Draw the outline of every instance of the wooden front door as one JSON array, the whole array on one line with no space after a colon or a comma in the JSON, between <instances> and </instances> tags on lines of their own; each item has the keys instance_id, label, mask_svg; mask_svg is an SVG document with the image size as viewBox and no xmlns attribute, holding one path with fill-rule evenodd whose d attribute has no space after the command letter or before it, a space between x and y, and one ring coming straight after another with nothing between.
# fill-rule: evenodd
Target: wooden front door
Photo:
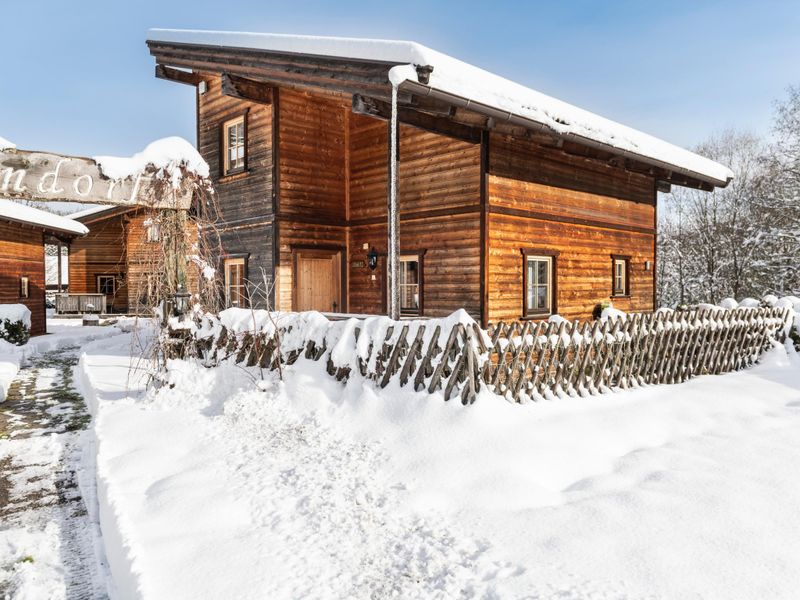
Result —
<instances>
[{"instance_id":1,"label":"wooden front door","mask_svg":"<svg viewBox=\"0 0 800 600\"><path fill-rule=\"evenodd\" d=\"M295 298L294 309L298 311L316 310L322 312L339 312L343 311L341 299L341 252L328 250L298 250L295 256Z\"/></svg>"}]
</instances>

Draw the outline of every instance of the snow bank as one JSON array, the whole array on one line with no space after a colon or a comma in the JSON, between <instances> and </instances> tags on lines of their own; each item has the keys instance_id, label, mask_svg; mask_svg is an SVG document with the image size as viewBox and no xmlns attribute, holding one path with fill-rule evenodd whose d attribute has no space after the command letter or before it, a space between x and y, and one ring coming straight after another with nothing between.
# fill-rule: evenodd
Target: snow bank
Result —
<instances>
[{"instance_id":1,"label":"snow bank","mask_svg":"<svg viewBox=\"0 0 800 600\"><path fill-rule=\"evenodd\" d=\"M24 352L21 348L0 338L0 402L2 402L5 398L11 383L16 376L18 372L24 356Z\"/></svg>"},{"instance_id":2,"label":"snow bank","mask_svg":"<svg viewBox=\"0 0 800 600\"><path fill-rule=\"evenodd\" d=\"M183 598L258 597L401 598L506 597L574 598L714 597L750 599L792 597L800 582L800 489L797 484L800 377L796 358L777 347L755 368L722 377L702 377L678 386L652 387L596 398L573 398L531 406L512 405L489 393L469 410L393 384L381 391L354 376L344 387L327 376L324 364L305 361L286 367L284 379L228 364L209 370L192 361L171 361L168 384L150 392L131 372L130 338L88 345L79 368L93 395L102 524L119 598ZM245 330L252 311L233 310L225 315L227 325ZM307 327L322 327L316 316L308 318Z\"/></svg>"},{"instance_id":3,"label":"snow bank","mask_svg":"<svg viewBox=\"0 0 800 600\"><path fill-rule=\"evenodd\" d=\"M5 320L12 322L22 321L26 327L31 328L31 312L29 308L22 304L0 304L0 323Z\"/></svg>"},{"instance_id":4,"label":"snow bank","mask_svg":"<svg viewBox=\"0 0 800 600\"><path fill-rule=\"evenodd\" d=\"M72 219L6 199L0 199L0 219L4 218L13 221L38 226L44 228L57 230L79 235L85 235L89 231L86 226Z\"/></svg>"},{"instance_id":5,"label":"snow bank","mask_svg":"<svg viewBox=\"0 0 800 600\"><path fill-rule=\"evenodd\" d=\"M589 112L414 42L406 41L239 32L154 29L149 31L149 40L230 47L391 62L399 64L390 71L391 82L396 85L405 81L467 100L479 111L482 105L509 117L513 116L533 121L561 134L595 142L649 159L662 166L669 166L705 180L711 179L718 185L726 185L734 176L730 169L709 159L644 133ZM415 68L418 64L433 67L428 85L419 83Z\"/></svg>"},{"instance_id":6,"label":"snow bank","mask_svg":"<svg viewBox=\"0 0 800 600\"><path fill-rule=\"evenodd\" d=\"M152 142L142 151L130 157L98 156L94 157L104 175L112 179L134 178L151 168L155 168L159 175L168 176L171 180L174 187L179 187L181 178L181 168L205 179L209 176L209 169L208 165L193 146L183 138L172 136Z\"/></svg>"},{"instance_id":7,"label":"snow bank","mask_svg":"<svg viewBox=\"0 0 800 600\"><path fill-rule=\"evenodd\" d=\"M16 149L16 145L12 142L0 136L0 150L12 149Z\"/></svg>"}]
</instances>

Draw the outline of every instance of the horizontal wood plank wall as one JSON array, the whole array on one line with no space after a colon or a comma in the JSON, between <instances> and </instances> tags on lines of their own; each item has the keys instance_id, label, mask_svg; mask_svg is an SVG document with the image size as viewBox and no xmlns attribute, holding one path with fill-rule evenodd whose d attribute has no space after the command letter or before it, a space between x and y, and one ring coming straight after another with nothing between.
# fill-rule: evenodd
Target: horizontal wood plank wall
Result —
<instances>
[{"instance_id":1,"label":"horizontal wood plank wall","mask_svg":"<svg viewBox=\"0 0 800 600\"><path fill-rule=\"evenodd\" d=\"M279 147L279 211L282 218L311 216L317 219L342 222L346 218L345 199L345 112L349 107L342 97L315 94L282 88L280 92Z\"/></svg>"},{"instance_id":2,"label":"horizontal wood plank wall","mask_svg":"<svg viewBox=\"0 0 800 600\"><path fill-rule=\"evenodd\" d=\"M444 316L459 308L465 308L475 319L480 317L480 146L406 126L400 126L399 204L401 252L425 251L423 262L424 316ZM379 313L385 310L385 276L388 152L388 126L386 122L353 114L351 118L350 191L350 311L361 313ZM368 251L363 248L364 244L374 247L381 256L379 267L374 272L365 266Z\"/></svg>"},{"instance_id":3,"label":"horizontal wood plank wall","mask_svg":"<svg viewBox=\"0 0 800 600\"><path fill-rule=\"evenodd\" d=\"M273 107L226 96L221 93L221 79L218 75L204 74L208 87L206 93L198 96L198 144L201 155L208 163L216 191L220 219L213 239L208 242L213 248L221 244L222 256L249 254L247 278L251 281L250 292L256 306L264 307L263 295L255 288L262 285L262 272L267 274L270 279L274 276L272 227L273 159L272 139ZM221 128L224 122L239 115L247 110L247 172L222 177L220 163L222 159ZM221 267L218 274L224 276Z\"/></svg>"},{"instance_id":4,"label":"horizontal wood plank wall","mask_svg":"<svg viewBox=\"0 0 800 600\"><path fill-rule=\"evenodd\" d=\"M149 314L153 304L152 297L154 286L158 286L164 274L160 272L154 272L161 260L162 249L160 243L147 241L147 222L154 217L146 212L130 212L123 217L123 224L127 263L126 288L122 291L127 294L127 305L130 312L140 314ZM198 292L199 278L199 269L193 262L186 265L186 290L194 295ZM190 246L196 242L196 229L187 223L187 240Z\"/></svg>"},{"instance_id":5,"label":"horizontal wood plank wall","mask_svg":"<svg viewBox=\"0 0 800 600\"><path fill-rule=\"evenodd\" d=\"M69 246L69 283L68 292L73 293L97 293L97 275L114 275L117 279L116 295L107 298L107 310L117 312L126 312L128 308L127 272L123 221L124 215L115 215L110 217L84 222L90 231L86 236L74 239Z\"/></svg>"},{"instance_id":6,"label":"horizontal wood plank wall","mask_svg":"<svg viewBox=\"0 0 800 600\"><path fill-rule=\"evenodd\" d=\"M345 132L346 115L350 110L350 100L340 95L303 92L281 87L279 109L279 194L278 261L276 302L280 310L292 310L293 270L292 249L298 246L334 246L346 249L346 213Z\"/></svg>"},{"instance_id":7,"label":"horizontal wood plank wall","mask_svg":"<svg viewBox=\"0 0 800 600\"><path fill-rule=\"evenodd\" d=\"M31 335L45 334L46 326L44 301L45 295L44 242L43 232L38 229L0 221L0 304L23 304L31 310ZM20 298L20 279L23 275L29 277L29 295L27 299Z\"/></svg>"},{"instance_id":8,"label":"horizontal wood plank wall","mask_svg":"<svg viewBox=\"0 0 800 600\"><path fill-rule=\"evenodd\" d=\"M557 261L557 305L559 314L567 318L590 318L595 304L610 299L612 282L612 254L630 255L630 298L612 298L615 307L627 311L651 311L654 304L653 296L655 220L655 185L651 177L630 172L595 160L572 156L526 142L493 134L490 141L488 187L489 211L489 321L519 319L522 315L522 248L537 248L560 252ZM645 261L651 261L651 270L645 270Z\"/></svg>"}]
</instances>

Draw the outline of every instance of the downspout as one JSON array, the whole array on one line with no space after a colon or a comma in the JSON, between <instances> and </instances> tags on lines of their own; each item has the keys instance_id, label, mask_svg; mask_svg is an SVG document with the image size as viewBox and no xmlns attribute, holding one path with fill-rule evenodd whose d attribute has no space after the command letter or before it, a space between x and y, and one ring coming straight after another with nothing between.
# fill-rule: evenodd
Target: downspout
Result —
<instances>
[{"instance_id":1,"label":"downspout","mask_svg":"<svg viewBox=\"0 0 800 600\"><path fill-rule=\"evenodd\" d=\"M387 267L388 289L388 316L394 320L400 320L399 265L399 213L397 204L398 197L398 89L401 84L412 77L416 79L416 71L413 65L401 65L391 68L388 75L392 88L391 117L389 123L389 138L390 146L389 159L388 221Z\"/></svg>"}]
</instances>

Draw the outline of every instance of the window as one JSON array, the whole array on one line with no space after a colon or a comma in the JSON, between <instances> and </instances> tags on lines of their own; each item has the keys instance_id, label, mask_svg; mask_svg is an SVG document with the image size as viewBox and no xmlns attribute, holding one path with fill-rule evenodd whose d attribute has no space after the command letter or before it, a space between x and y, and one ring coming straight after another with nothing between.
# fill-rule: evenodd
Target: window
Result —
<instances>
[{"instance_id":1,"label":"window","mask_svg":"<svg viewBox=\"0 0 800 600\"><path fill-rule=\"evenodd\" d=\"M29 298L29 276L20 276L20 298Z\"/></svg>"},{"instance_id":2,"label":"window","mask_svg":"<svg viewBox=\"0 0 800 600\"><path fill-rule=\"evenodd\" d=\"M629 257L623 256L612 255L612 296L625 296L629 295Z\"/></svg>"},{"instance_id":3,"label":"window","mask_svg":"<svg viewBox=\"0 0 800 600\"><path fill-rule=\"evenodd\" d=\"M526 250L522 250L524 260L523 269L523 317L547 316L555 312L555 262L556 254L540 250Z\"/></svg>"},{"instance_id":4,"label":"window","mask_svg":"<svg viewBox=\"0 0 800 600\"><path fill-rule=\"evenodd\" d=\"M245 114L234 119L227 121L223 124L223 155L222 159L223 163L223 175L235 173L246 169L246 127Z\"/></svg>"},{"instance_id":5,"label":"window","mask_svg":"<svg viewBox=\"0 0 800 600\"><path fill-rule=\"evenodd\" d=\"M399 258L399 279L400 309L402 314L406 314L417 315L421 314L421 255L416 254L412 255L401 255Z\"/></svg>"},{"instance_id":6,"label":"window","mask_svg":"<svg viewBox=\"0 0 800 600\"><path fill-rule=\"evenodd\" d=\"M247 307L246 277L246 266L244 258L232 258L225 260L225 277L226 305L229 307Z\"/></svg>"},{"instance_id":7,"label":"window","mask_svg":"<svg viewBox=\"0 0 800 600\"><path fill-rule=\"evenodd\" d=\"M115 277L112 275L97 275L97 292L107 295L115 295Z\"/></svg>"},{"instance_id":8,"label":"window","mask_svg":"<svg viewBox=\"0 0 800 600\"><path fill-rule=\"evenodd\" d=\"M154 243L160 241L161 236L160 223L150 223L147 225L146 234L147 238L147 242Z\"/></svg>"}]
</instances>

